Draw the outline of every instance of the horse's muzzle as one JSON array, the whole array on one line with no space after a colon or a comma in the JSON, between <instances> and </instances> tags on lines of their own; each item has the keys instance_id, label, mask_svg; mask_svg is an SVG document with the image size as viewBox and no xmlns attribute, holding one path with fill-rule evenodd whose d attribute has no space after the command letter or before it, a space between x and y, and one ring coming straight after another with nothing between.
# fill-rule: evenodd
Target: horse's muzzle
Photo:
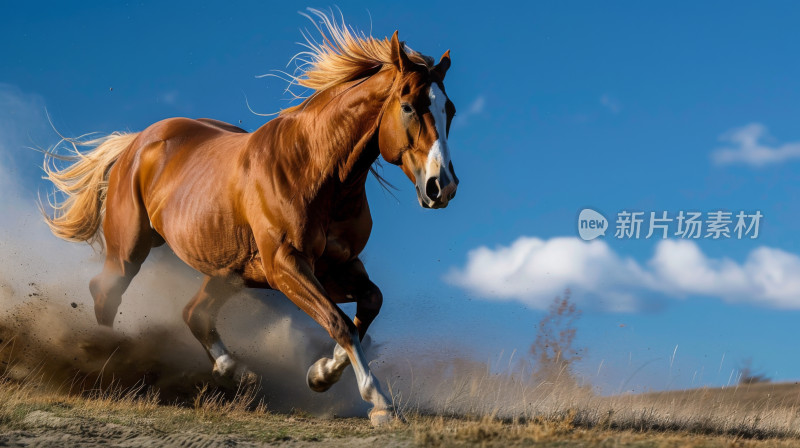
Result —
<instances>
[{"instance_id":1,"label":"horse's muzzle","mask_svg":"<svg viewBox=\"0 0 800 448\"><path fill-rule=\"evenodd\" d=\"M452 162L450 162L447 171L442 170L436 175L425 178L424 185L419 185L419 180L423 180L420 175L416 189L418 199L422 208L431 208L436 209L441 208L445 208L454 197L455 197L459 181L454 172Z\"/></svg>"}]
</instances>

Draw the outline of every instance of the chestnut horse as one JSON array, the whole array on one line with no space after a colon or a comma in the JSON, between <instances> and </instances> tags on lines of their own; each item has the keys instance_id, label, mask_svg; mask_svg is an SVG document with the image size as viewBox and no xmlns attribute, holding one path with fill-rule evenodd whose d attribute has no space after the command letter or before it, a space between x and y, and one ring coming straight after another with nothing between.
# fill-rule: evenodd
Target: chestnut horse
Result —
<instances>
[{"instance_id":1,"label":"chestnut horse","mask_svg":"<svg viewBox=\"0 0 800 448\"><path fill-rule=\"evenodd\" d=\"M415 186L420 205L427 208L445 208L455 195L458 182L450 158L447 137L455 108L445 93L443 82L451 61L447 51L436 65L431 59L405 47L395 32L390 40L362 36L316 12L322 19L323 43L309 42L309 66L295 81L315 93L250 134L230 124L208 119L169 118L154 124L139 133L116 134L91 142L96 148L73 156L74 164L59 169L46 162L47 176L65 196L47 222L55 235L71 241L101 242L99 230L101 223L107 252L103 271L89 282L98 323L112 327L123 294L152 248L165 242L183 261L205 275L201 289L186 306L182 317L212 359L214 376L221 381L254 381L254 375L228 352L215 327L219 307L242 286L279 290L329 332L336 345L331 358L320 359L307 370L308 387L323 392L337 382L346 366L353 364L361 397L373 405L369 415L374 426L396 419L392 404L371 372L360 342L382 306L382 293L369 278L359 256L369 239L372 223L365 190L366 177L378 156L402 169ZM336 304L356 301L356 316L352 321Z\"/></svg>"}]
</instances>

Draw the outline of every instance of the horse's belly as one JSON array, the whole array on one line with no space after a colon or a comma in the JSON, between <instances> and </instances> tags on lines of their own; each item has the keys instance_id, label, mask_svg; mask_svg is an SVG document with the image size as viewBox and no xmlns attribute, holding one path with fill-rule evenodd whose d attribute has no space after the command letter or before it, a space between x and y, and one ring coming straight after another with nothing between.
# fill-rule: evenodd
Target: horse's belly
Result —
<instances>
[{"instance_id":1,"label":"horse's belly","mask_svg":"<svg viewBox=\"0 0 800 448\"><path fill-rule=\"evenodd\" d=\"M175 244L170 243L170 246L181 259L195 269L206 275L212 276L227 277L234 282L241 281L246 287L271 288L264 272L261 258L257 250L239 239L223 238L210 238L201 242L196 241L186 244L182 242Z\"/></svg>"},{"instance_id":2,"label":"horse's belly","mask_svg":"<svg viewBox=\"0 0 800 448\"><path fill-rule=\"evenodd\" d=\"M213 219L204 220L190 219L185 220L175 219L160 220L163 224L154 226L155 230L165 239L167 243L177 256L190 266L206 275L231 277L236 276L241 276L248 270L257 254L251 232L247 229L235 226L215 225Z\"/></svg>"}]
</instances>

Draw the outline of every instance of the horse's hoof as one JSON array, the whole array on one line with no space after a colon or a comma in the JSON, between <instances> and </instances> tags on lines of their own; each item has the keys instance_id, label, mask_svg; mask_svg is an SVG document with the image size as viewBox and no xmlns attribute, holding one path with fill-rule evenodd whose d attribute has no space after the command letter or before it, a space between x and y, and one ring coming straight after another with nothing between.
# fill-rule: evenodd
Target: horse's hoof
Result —
<instances>
[{"instance_id":1,"label":"horse's hoof","mask_svg":"<svg viewBox=\"0 0 800 448\"><path fill-rule=\"evenodd\" d=\"M244 368L244 372L239 376L239 387L250 388L258 386L260 382L260 376L253 372L248 369Z\"/></svg>"},{"instance_id":2,"label":"horse's hoof","mask_svg":"<svg viewBox=\"0 0 800 448\"><path fill-rule=\"evenodd\" d=\"M230 389L256 386L260 380L259 376L235 361L229 355L225 355L217 360L212 371L212 375L217 384Z\"/></svg>"},{"instance_id":3,"label":"horse's hoof","mask_svg":"<svg viewBox=\"0 0 800 448\"><path fill-rule=\"evenodd\" d=\"M397 417L394 411L390 409L374 409L369 412L369 418L372 426L376 428L381 427L385 427L393 424L400 423L405 423L402 419Z\"/></svg>"},{"instance_id":4,"label":"horse's hoof","mask_svg":"<svg viewBox=\"0 0 800 448\"><path fill-rule=\"evenodd\" d=\"M227 374L215 368L212 371L212 376L216 384L223 387L227 389L233 389L236 387L236 383L232 375Z\"/></svg>"},{"instance_id":5,"label":"horse's hoof","mask_svg":"<svg viewBox=\"0 0 800 448\"><path fill-rule=\"evenodd\" d=\"M333 360L326 358L321 358L310 367L307 373L307 384L310 389L316 392L325 392L341 378L341 372L327 372L325 366Z\"/></svg>"}]
</instances>

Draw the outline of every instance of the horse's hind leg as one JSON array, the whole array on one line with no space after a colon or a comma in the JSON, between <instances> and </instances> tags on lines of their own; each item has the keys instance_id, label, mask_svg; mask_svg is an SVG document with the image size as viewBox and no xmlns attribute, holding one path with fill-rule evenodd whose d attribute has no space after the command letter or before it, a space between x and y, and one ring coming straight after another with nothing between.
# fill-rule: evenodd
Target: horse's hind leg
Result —
<instances>
[{"instance_id":1,"label":"horse's hind leg","mask_svg":"<svg viewBox=\"0 0 800 448\"><path fill-rule=\"evenodd\" d=\"M360 260L356 259L339 268L332 271L322 279L324 287L334 301L338 303L357 302L356 316L354 322L359 334L359 339L363 339L369 326L378 314L382 304L382 294L378 287L370 280L366 271ZM343 372L350 363L349 357L344 349L338 343L334 349L332 358L321 358L310 367L307 373L307 385L316 392L324 392L339 380Z\"/></svg>"},{"instance_id":2,"label":"horse's hind leg","mask_svg":"<svg viewBox=\"0 0 800 448\"><path fill-rule=\"evenodd\" d=\"M93 278L90 282L90 291L94 300L94 306L97 322L101 325L112 327L120 305L123 294L138 271L140 264L121 261L117 258L108 257L105 264L102 272Z\"/></svg>"},{"instance_id":3,"label":"horse's hind leg","mask_svg":"<svg viewBox=\"0 0 800 448\"><path fill-rule=\"evenodd\" d=\"M235 360L222 341L216 329L216 320L219 310L232 295L237 292L237 288L232 285L223 277L212 277L206 276L201 288L191 301L187 304L183 311L183 317L193 334L203 345L214 364L213 373L218 382L227 385L234 385L240 382L255 383L257 376L248 370L242 363Z\"/></svg>"},{"instance_id":4,"label":"horse's hind leg","mask_svg":"<svg viewBox=\"0 0 800 448\"><path fill-rule=\"evenodd\" d=\"M112 184L109 189L103 226L106 245L106 260L102 272L90 281L90 291L94 300L96 318L99 324L112 327L123 294L147 257L153 242L153 231L150 227L148 217L143 207L131 191L117 191Z\"/></svg>"}]
</instances>

